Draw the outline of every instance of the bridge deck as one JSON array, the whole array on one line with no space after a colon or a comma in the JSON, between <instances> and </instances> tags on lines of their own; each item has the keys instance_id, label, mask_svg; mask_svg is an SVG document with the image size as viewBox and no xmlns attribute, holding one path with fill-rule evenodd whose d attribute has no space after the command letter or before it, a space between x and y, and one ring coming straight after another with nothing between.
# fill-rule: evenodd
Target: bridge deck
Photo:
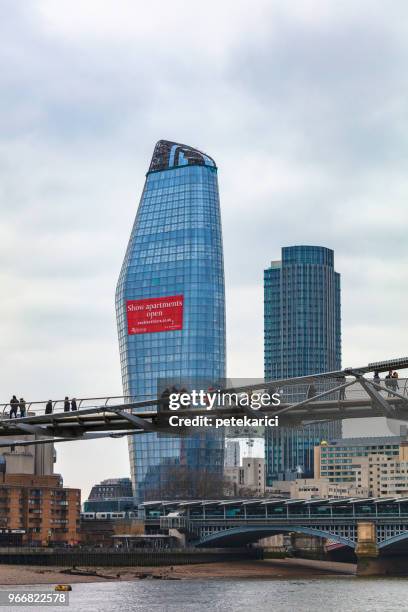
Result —
<instances>
[{"instance_id":1,"label":"bridge deck","mask_svg":"<svg viewBox=\"0 0 408 612\"><path fill-rule=\"evenodd\" d=\"M168 420L173 416L192 418L200 415L208 418L207 424L214 423L214 419L258 419L265 416L272 417L277 416L281 426L295 426L315 421L324 421L356 418L385 417L408 422L408 379L378 380L366 378L361 372L366 372L368 367L355 370L349 369L338 372L274 381L267 381L232 389L224 389L223 393L239 395L244 392L252 398L256 393L276 391L280 394L281 402L280 406L264 406L258 409L244 405L241 399L225 407L215 407L211 410L193 407L171 411L163 405L163 400L149 399L138 401L133 398L124 396L96 398L83 398L76 400L79 410L64 412L64 400L52 401L52 413L45 414L47 402L28 402L26 416L10 419L10 404L0 404L0 435L4 441L0 442L0 447L30 444L20 436L34 436L30 443L41 443L85 439L97 437L148 433L153 432L180 436L191 431L190 427L171 427ZM407 367L408 359L399 360L399 367ZM231 421L224 424L231 427L241 426ZM256 426L256 422L251 421L251 425Z\"/></svg>"}]
</instances>

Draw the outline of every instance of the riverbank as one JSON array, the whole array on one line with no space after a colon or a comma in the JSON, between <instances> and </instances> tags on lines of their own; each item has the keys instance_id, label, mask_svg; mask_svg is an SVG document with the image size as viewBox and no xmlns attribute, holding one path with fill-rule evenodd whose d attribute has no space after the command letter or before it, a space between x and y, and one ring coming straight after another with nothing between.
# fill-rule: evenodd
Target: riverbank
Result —
<instances>
[{"instance_id":1,"label":"riverbank","mask_svg":"<svg viewBox=\"0 0 408 612\"><path fill-rule=\"evenodd\" d=\"M163 567L123 567L117 568L95 567L89 568L83 567L72 569L55 567L0 565L0 585L20 585L103 582L112 581L132 581L149 579L174 580L217 579L285 579L312 578L320 576L333 576L345 573L352 573L351 568L347 568L350 564L345 564L295 559L279 559L277 560L265 560L237 561Z\"/></svg>"}]
</instances>

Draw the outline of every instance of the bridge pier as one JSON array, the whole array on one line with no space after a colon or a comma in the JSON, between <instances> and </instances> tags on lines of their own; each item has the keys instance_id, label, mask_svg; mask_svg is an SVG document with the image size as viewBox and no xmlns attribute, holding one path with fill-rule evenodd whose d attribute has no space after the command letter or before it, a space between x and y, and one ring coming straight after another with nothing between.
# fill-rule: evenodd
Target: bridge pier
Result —
<instances>
[{"instance_id":1,"label":"bridge pier","mask_svg":"<svg viewBox=\"0 0 408 612\"><path fill-rule=\"evenodd\" d=\"M393 575L399 574L406 564L406 560L401 558L387 557L380 556L377 540L376 527L375 523L369 522L359 522L357 525L357 545L355 551L357 558L357 576L370 576Z\"/></svg>"},{"instance_id":2,"label":"bridge pier","mask_svg":"<svg viewBox=\"0 0 408 612\"><path fill-rule=\"evenodd\" d=\"M357 568L357 576L407 576L408 572L407 563L407 557L396 557L390 556L382 557L380 556L376 558L362 557L363 558L358 557Z\"/></svg>"},{"instance_id":3,"label":"bridge pier","mask_svg":"<svg viewBox=\"0 0 408 612\"><path fill-rule=\"evenodd\" d=\"M382 559L379 558L379 553L376 534L376 527L375 523L369 522L357 522L357 544L355 549L355 553L357 557L357 576L367 576L380 575L384 573L381 564Z\"/></svg>"}]
</instances>

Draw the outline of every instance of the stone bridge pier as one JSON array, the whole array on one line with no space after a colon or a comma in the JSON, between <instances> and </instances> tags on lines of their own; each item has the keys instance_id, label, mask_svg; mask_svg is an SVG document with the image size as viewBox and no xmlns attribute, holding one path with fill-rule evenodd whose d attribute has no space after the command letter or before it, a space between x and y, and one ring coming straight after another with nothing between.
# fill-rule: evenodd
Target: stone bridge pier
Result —
<instances>
[{"instance_id":1,"label":"stone bridge pier","mask_svg":"<svg viewBox=\"0 0 408 612\"><path fill-rule=\"evenodd\" d=\"M355 553L357 557L357 576L404 575L408 574L407 556L390 555L386 554L379 548L377 538L377 527L375 522L357 522L357 543L355 549Z\"/></svg>"}]
</instances>

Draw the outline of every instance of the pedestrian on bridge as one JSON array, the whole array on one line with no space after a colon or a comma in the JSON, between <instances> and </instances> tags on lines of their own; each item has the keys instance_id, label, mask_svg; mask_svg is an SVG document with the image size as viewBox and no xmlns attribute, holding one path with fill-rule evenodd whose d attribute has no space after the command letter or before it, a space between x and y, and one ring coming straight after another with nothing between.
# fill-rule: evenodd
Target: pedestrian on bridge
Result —
<instances>
[{"instance_id":1,"label":"pedestrian on bridge","mask_svg":"<svg viewBox=\"0 0 408 612\"><path fill-rule=\"evenodd\" d=\"M373 378L373 382L376 384L380 384L381 383L381 379L378 371L375 371L374 374Z\"/></svg>"},{"instance_id":2,"label":"pedestrian on bridge","mask_svg":"<svg viewBox=\"0 0 408 612\"><path fill-rule=\"evenodd\" d=\"M344 387L339 390L339 400L345 400L345 396L346 388ZM340 386L346 384L346 378L344 375L338 378L338 383Z\"/></svg>"},{"instance_id":3,"label":"pedestrian on bridge","mask_svg":"<svg viewBox=\"0 0 408 612\"><path fill-rule=\"evenodd\" d=\"M168 387L161 393L160 397L159 410L161 409L163 410L167 410L169 409L169 405L170 391Z\"/></svg>"},{"instance_id":4,"label":"pedestrian on bridge","mask_svg":"<svg viewBox=\"0 0 408 612\"><path fill-rule=\"evenodd\" d=\"M392 375L392 387L394 391L398 391L399 389L398 380L399 376L397 371L394 371Z\"/></svg>"},{"instance_id":5,"label":"pedestrian on bridge","mask_svg":"<svg viewBox=\"0 0 408 612\"><path fill-rule=\"evenodd\" d=\"M19 404L20 410L20 417L23 418L26 416L26 403L24 399L25 398L20 398Z\"/></svg>"},{"instance_id":6,"label":"pedestrian on bridge","mask_svg":"<svg viewBox=\"0 0 408 612\"><path fill-rule=\"evenodd\" d=\"M64 412L69 412L70 410L70 402L68 396L66 396L64 402Z\"/></svg>"},{"instance_id":7,"label":"pedestrian on bridge","mask_svg":"<svg viewBox=\"0 0 408 612\"><path fill-rule=\"evenodd\" d=\"M393 384L392 377L392 370L390 370L386 376L385 379L385 385L388 389L392 388ZM388 390L388 397L390 397L392 395Z\"/></svg>"},{"instance_id":8,"label":"pedestrian on bridge","mask_svg":"<svg viewBox=\"0 0 408 612\"><path fill-rule=\"evenodd\" d=\"M72 411L76 411L78 409L77 406L76 399L74 398L72 398L71 403L71 409Z\"/></svg>"},{"instance_id":9,"label":"pedestrian on bridge","mask_svg":"<svg viewBox=\"0 0 408 612\"><path fill-rule=\"evenodd\" d=\"M53 410L52 400L48 400L45 410L45 414L50 414L54 411Z\"/></svg>"},{"instance_id":10,"label":"pedestrian on bridge","mask_svg":"<svg viewBox=\"0 0 408 612\"><path fill-rule=\"evenodd\" d=\"M10 401L10 419L13 418L17 418L17 411L19 404L19 402L15 395L14 394L12 398Z\"/></svg>"}]
</instances>

